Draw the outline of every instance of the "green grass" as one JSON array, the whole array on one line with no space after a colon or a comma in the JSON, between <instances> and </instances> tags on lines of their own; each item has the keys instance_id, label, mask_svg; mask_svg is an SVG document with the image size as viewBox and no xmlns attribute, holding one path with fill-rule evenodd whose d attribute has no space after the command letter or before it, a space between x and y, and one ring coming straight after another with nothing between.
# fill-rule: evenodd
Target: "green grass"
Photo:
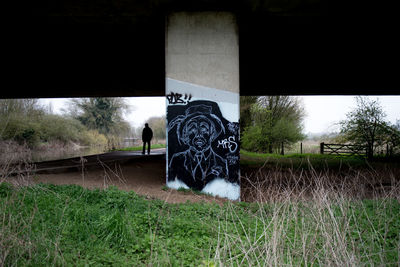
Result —
<instances>
[{"instance_id":1,"label":"green grass","mask_svg":"<svg viewBox=\"0 0 400 267\"><path fill-rule=\"evenodd\" d=\"M138 266L158 265L162 266L267 265L315 265L319 266L376 265L397 266L399 259L400 203L393 199L354 201L336 200L328 201L323 197L311 202L289 200L277 203L263 204L258 203L228 202L222 207L216 204L196 203L168 204L158 200L147 200L132 192L119 191L115 188L104 190L88 190L76 185L60 186L42 184L34 186L16 188L4 183L0 187L0 265L33 266L63 265L74 266L110 266Z\"/></svg>"},{"instance_id":2,"label":"green grass","mask_svg":"<svg viewBox=\"0 0 400 267\"><path fill-rule=\"evenodd\" d=\"M190 189L186 189L182 187L180 187L180 188L176 190L179 192L183 192L184 194L191 193L189 194L203 195L207 195L211 196L211 194L205 193L198 190L189 188Z\"/></svg>"},{"instance_id":3,"label":"green grass","mask_svg":"<svg viewBox=\"0 0 400 267\"><path fill-rule=\"evenodd\" d=\"M241 160L240 162L241 166L253 167L257 168L264 165L269 166L274 166L279 165L280 167L297 168L308 168L311 166L315 169L336 169L350 167L356 168L361 167L368 167L370 163L367 162L364 158L355 156L340 156L320 154L292 154L284 155L276 154L260 153L250 152L245 150L241 150L240 153Z\"/></svg>"},{"instance_id":4,"label":"green grass","mask_svg":"<svg viewBox=\"0 0 400 267\"><path fill-rule=\"evenodd\" d=\"M143 147L144 146L137 146L135 147L130 147L114 150L117 151L142 151ZM152 144L151 147L151 149L166 148L166 145L164 144ZM147 147L146 148L147 150Z\"/></svg>"},{"instance_id":5,"label":"green grass","mask_svg":"<svg viewBox=\"0 0 400 267\"><path fill-rule=\"evenodd\" d=\"M187 193L191 194L202 195L207 195L211 196L211 194L205 193L195 189L191 189L191 188L188 189L181 187L176 190L179 192L183 192L185 194L189 194ZM164 185L161 189L164 191L175 190L173 189L172 189Z\"/></svg>"}]
</instances>

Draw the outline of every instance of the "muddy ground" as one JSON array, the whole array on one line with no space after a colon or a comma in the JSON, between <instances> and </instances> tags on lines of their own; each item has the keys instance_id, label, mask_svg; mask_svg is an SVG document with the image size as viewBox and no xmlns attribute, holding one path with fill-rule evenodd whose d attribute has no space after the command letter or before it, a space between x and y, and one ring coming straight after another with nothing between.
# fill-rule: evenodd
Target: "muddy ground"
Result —
<instances>
[{"instance_id":1,"label":"muddy ground","mask_svg":"<svg viewBox=\"0 0 400 267\"><path fill-rule=\"evenodd\" d=\"M165 154L161 152L150 156L143 156L139 153L110 153L88 157L82 162L78 158L66 160L41 163L36 166L36 173L30 174L29 181L36 183L49 183L58 185L69 184L76 184L90 189L97 188L103 189L113 185L121 190L132 191L149 199L159 199L170 203L197 202L214 202L221 204L229 200L194 192L169 189L165 186L166 175ZM388 197L387 191L392 193L389 195L400 195L400 166L396 163L388 165L384 164L377 169L371 170L367 168L357 169L323 170L319 171L302 169L294 170L293 168L283 169L270 166L261 168L248 166L241 166L241 201L270 201L281 195L285 196L289 192L294 196L298 192L303 196L309 195L312 199L312 194L317 189L325 188L350 197L363 198L372 198L378 196ZM13 175L10 179L16 179Z\"/></svg>"},{"instance_id":2,"label":"muddy ground","mask_svg":"<svg viewBox=\"0 0 400 267\"><path fill-rule=\"evenodd\" d=\"M227 200L222 198L214 197L188 191L184 192L166 188L165 183L166 175L165 158L159 157L150 160L146 158L132 160L127 162L118 162L103 164L99 166L93 167L76 168L72 168L65 172L47 173L38 173L33 175L33 181L36 183L49 183L58 185L71 184L76 184L90 189L99 188L106 188L109 186L115 186L122 190L128 191L132 190L138 194L144 196L149 199L159 199L171 203L182 203L187 201L194 202L214 202L221 204Z\"/></svg>"}]
</instances>

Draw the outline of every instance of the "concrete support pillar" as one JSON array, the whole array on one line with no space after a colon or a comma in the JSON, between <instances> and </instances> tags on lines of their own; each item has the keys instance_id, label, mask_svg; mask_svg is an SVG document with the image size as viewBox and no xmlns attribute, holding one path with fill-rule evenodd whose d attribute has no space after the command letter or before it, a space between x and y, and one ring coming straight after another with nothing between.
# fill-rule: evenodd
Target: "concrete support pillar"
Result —
<instances>
[{"instance_id":1,"label":"concrete support pillar","mask_svg":"<svg viewBox=\"0 0 400 267\"><path fill-rule=\"evenodd\" d=\"M239 61L238 34L235 16L227 12L179 12L168 15L166 31L166 85L167 119L167 186L174 188L182 187L195 189L207 193L236 200L240 197L239 137Z\"/></svg>"}]
</instances>

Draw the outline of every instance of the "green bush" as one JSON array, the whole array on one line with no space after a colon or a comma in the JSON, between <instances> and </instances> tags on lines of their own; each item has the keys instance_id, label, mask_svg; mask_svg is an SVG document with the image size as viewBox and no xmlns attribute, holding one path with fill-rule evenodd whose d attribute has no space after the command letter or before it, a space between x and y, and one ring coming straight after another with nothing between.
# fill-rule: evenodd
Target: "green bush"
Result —
<instances>
[{"instance_id":1,"label":"green bush","mask_svg":"<svg viewBox=\"0 0 400 267\"><path fill-rule=\"evenodd\" d=\"M245 129L241 138L242 143L241 144L242 148L246 150L251 151L257 152L262 151L263 143L268 143L267 137L263 138L262 133L262 127L258 125L253 125L255 126L250 126Z\"/></svg>"},{"instance_id":2,"label":"green bush","mask_svg":"<svg viewBox=\"0 0 400 267\"><path fill-rule=\"evenodd\" d=\"M39 127L40 133L40 137L41 141L47 142L53 140L57 140L66 143L70 141L79 141L81 137L81 133L86 129L80 122L76 120L71 118L67 118L56 115L49 114L41 117L39 121L40 129Z\"/></svg>"},{"instance_id":3,"label":"green bush","mask_svg":"<svg viewBox=\"0 0 400 267\"><path fill-rule=\"evenodd\" d=\"M86 130L81 133L80 139L79 141L84 145L91 145L106 146L108 141L106 137L102 134L101 134L96 130Z\"/></svg>"},{"instance_id":4,"label":"green bush","mask_svg":"<svg viewBox=\"0 0 400 267\"><path fill-rule=\"evenodd\" d=\"M0 123L2 127L0 130L0 139L5 140L12 140L22 144L26 143L31 148L39 146L42 143L46 143L56 141L66 144L72 141L85 145L100 145L105 146L107 143L107 138L96 130L89 130L78 121L75 119L52 114L42 114L39 116L30 117L22 114L13 114L6 117L0 117Z\"/></svg>"},{"instance_id":5,"label":"green bush","mask_svg":"<svg viewBox=\"0 0 400 267\"><path fill-rule=\"evenodd\" d=\"M63 146L72 142L89 146L95 145L104 146L108 145L113 147L117 147L121 139L129 129L129 124L120 118L120 111L112 116L108 112L112 113L114 109L123 109L123 103L118 99L106 98L108 99L96 99L95 102L99 105L99 109L94 109L95 119L102 117L99 122L96 121L97 128L92 129L90 124L86 126L76 118L47 113L45 109L40 105L37 99L16 99L0 100L0 140L7 141L15 141L21 144L26 144L31 148L36 148L51 143L61 144ZM100 134L102 130L106 134ZM107 110L101 108L112 108Z\"/></svg>"},{"instance_id":6,"label":"green bush","mask_svg":"<svg viewBox=\"0 0 400 267\"><path fill-rule=\"evenodd\" d=\"M39 124L36 122L29 119L28 117L20 115L12 115L7 118L7 120L2 119L1 122L2 127L1 131L1 135L0 137L4 140L12 140L16 141L21 144L25 143L31 147L37 145L40 140L39 129Z\"/></svg>"}]
</instances>

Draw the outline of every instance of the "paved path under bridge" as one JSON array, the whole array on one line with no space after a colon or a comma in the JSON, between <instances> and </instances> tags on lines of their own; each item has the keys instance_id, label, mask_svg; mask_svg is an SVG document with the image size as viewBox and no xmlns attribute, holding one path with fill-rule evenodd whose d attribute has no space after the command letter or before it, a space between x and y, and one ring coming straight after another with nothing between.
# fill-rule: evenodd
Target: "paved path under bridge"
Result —
<instances>
[{"instance_id":1,"label":"paved path under bridge","mask_svg":"<svg viewBox=\"0 0 400 267\"><path fill-rule=\"evenodd\" d=\"M151 150L151 155L142 155L142 151L116 151L93 155L56 160L39 162L34 163L34 173L57 173L80 170L83 166L85 169L90 168L102 167L105 163L107 165L116 163L120 164L128 162L134 160L141 160L149 161L156 160L165 159L165 148Z\"/></svg>"}]
</instances>

